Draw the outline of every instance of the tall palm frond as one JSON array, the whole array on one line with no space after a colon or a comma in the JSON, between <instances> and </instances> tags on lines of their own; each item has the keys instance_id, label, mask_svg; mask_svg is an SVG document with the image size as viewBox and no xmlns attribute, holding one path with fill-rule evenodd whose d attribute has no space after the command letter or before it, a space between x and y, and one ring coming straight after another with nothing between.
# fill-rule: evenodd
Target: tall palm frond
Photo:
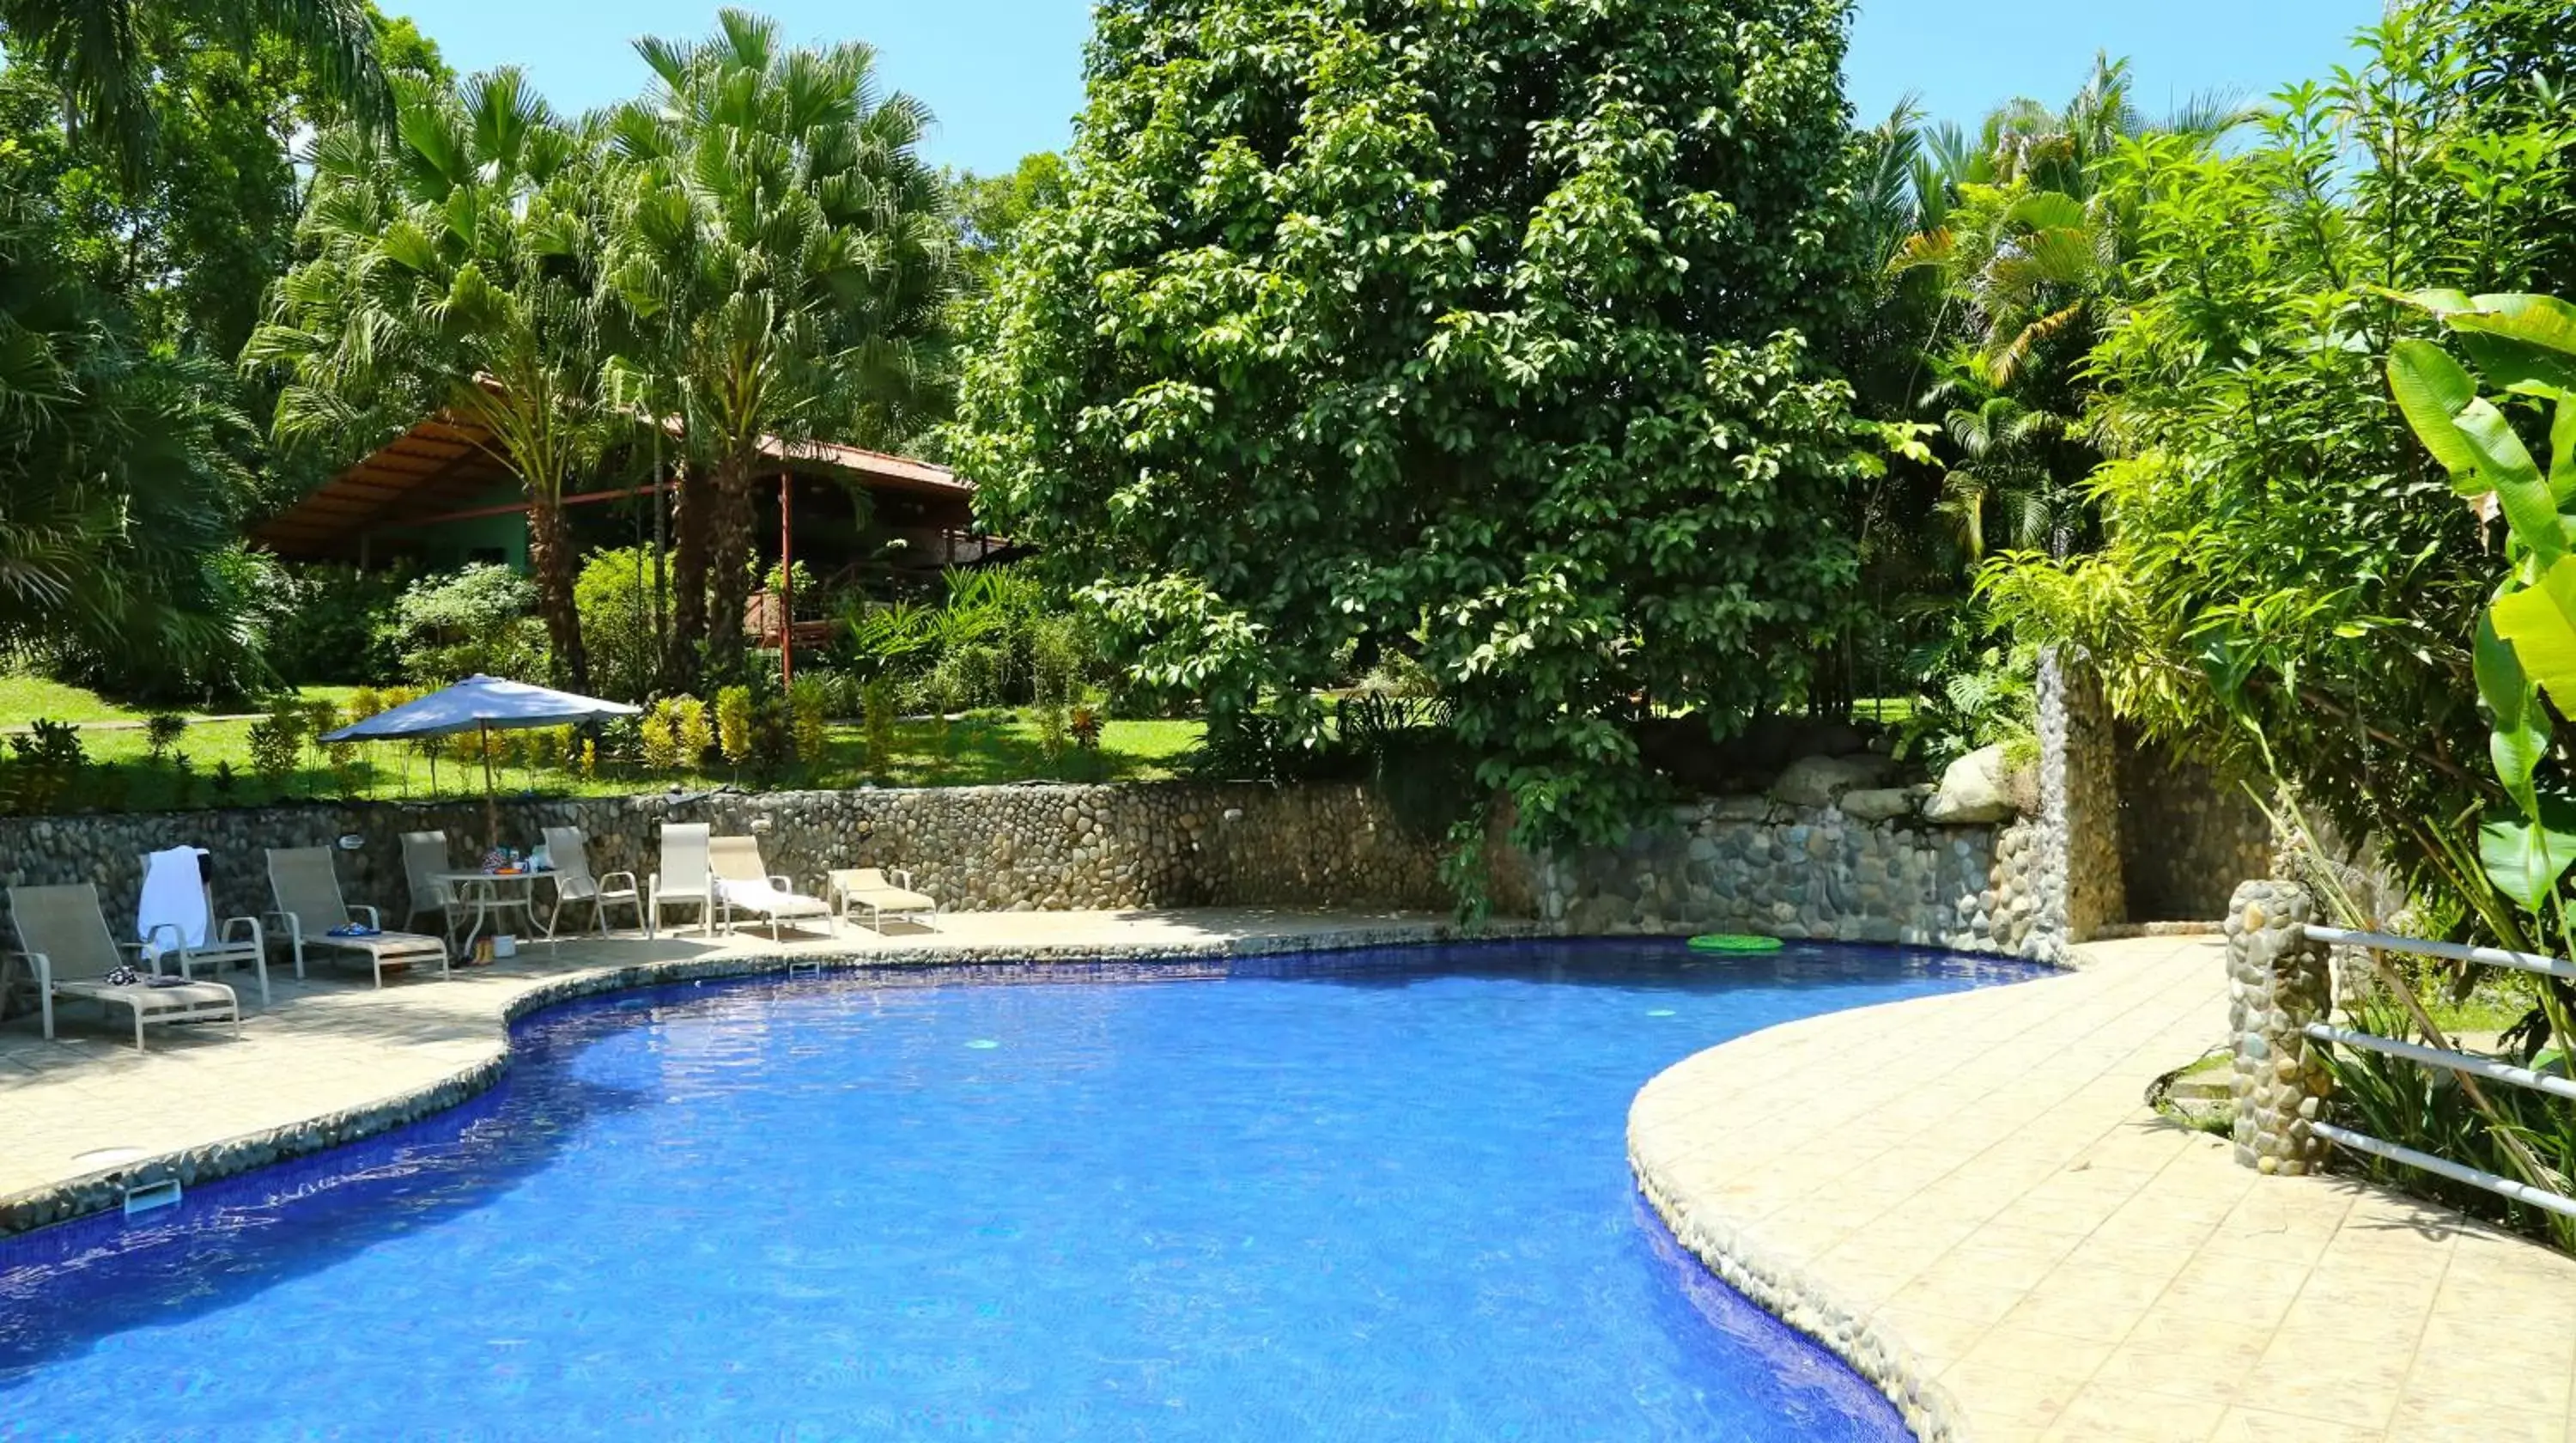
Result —
<instances>
[{"instance_id":1,"label":"tall palm frond","mask_svg":"<svg viewBox=\"0 0 2576 1443\"><path fill-rule=\"evenodd\" d=\"M717 558L748 548L749 492L763 437L893 443L913 420L927 369L921 354L943 322L953 231L945 219L946 192L916 150L930 123L929 110L910 95L879 93L873 51L861 44L790 50L772 20L727 9L711 34L695 42L649 39L636 45L654 79L646 93L599 123L619 167L602 270L604 292L615 299L621 389L654 398L654 413L676 417L704 492L683 491L681 551L711 546ZM741 568L715 561L704 589L682 581L671 665L685 671L702 630L721 655L739 650L739 637L723 623L743 602ZM701 590L710 598L714 625L693 611Z\"/></svg>"}]
</instances>

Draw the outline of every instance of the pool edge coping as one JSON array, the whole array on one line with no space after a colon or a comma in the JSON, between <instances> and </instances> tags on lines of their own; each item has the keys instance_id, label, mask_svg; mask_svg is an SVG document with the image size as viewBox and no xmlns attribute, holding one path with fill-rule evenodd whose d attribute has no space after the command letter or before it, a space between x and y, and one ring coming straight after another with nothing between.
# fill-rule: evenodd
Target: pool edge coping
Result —
<instances>
[{"instance_id":1,"label":"pool edge coping","mask_svg":"<svg viewBox=\"0 0 2576 1443\"><path fill-rule=\"evenodd\" d=\"M1628 1135L1628 1159L1639 1191L1686 1253L1762 1310L1814 1342L1880 1392L1897 1410L1904 1425L1920 1443L1961 1443L1965 1437L1949 1392L1898 1337L1858 1312L1816 1280L1793 1253L1767 1245L1749 1226L1727 1219L1704 1201L1687 1201L1640 1152L1633 1120Z\"/></svg>"},{"instance_id":2,"label":"pool edge coping","mask_svg":"<svg viewBox=\"0 0 2576 1443\"><path fill-rule=\"evenodd\" d=\"M1626 1154L1638 1190L1685 1252L1730 1287L1831 1354L1885 1396L1919 1443L1964 1443L1970 1436L1950 1391L1902 1338L1850 1304L1818 1279L1801 1255L1763 1240L1752 1224L1732 1219L1706 1197L1694 1197L1661 1174L1662 1159L1650 1156L1642 1142L1637 1113L1645 1099L1693 1061L1762 1035L1758 1032L1691 1053L1649 1079L1632 1099L1626 1135ZM2028 983L2063 978L2087 971L2080 951L2066 963L2025 962L2036 970ZM1856 1013L1905 1004L1891 1000L1849 1010Z\"/></svg>"}]
</instances>

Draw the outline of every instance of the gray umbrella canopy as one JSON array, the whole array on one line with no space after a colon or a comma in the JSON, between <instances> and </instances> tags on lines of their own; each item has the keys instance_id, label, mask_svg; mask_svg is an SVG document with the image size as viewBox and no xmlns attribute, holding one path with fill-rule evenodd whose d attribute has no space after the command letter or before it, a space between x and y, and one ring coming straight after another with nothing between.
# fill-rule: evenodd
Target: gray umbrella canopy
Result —
<instances>
[{"instance_id":1,"label":"gray umbrella canopy","mask_svg":"<svg viewBox=\"0 0 2576 1443\"><path fill-rule=\"evenodd\" d=\"M606 718L638 715L638 707L479 674L414 701L323 735L319 740L333 742L433 737L480 730L503 730L572 725Z\"/></svg>"},{"instance_id":2,"label":"gray umbrella canopy","mask_svg":"<svg viewBox=\"0 0 2576 1443\"><path fill-rule=\"evenodd\" d=\"M435 737L461 733L574 725L604 718L638 715L638 707L478 674L417 700L322 735L324 743ZM487 845L498 845L499 831L494 781L488 744L483 749Z\"/></svg>"}]
</instances>

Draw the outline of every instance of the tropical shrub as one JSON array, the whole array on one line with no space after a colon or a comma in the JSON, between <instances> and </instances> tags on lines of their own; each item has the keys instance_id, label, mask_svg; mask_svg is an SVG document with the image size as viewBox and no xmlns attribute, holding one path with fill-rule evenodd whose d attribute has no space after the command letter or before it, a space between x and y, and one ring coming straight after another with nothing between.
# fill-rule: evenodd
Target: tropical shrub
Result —
<instances>
[{"instance_id":1,"label":"tropical shrub","mask_svg":"<svg viewBox=\"0 0 2576 1443\"><path fill-rule=\"evenodd\" d=\"M866 751L865 764L873 778L880 783L889 782L898 753L898 696L892 679L880 676L864 684L862 700L862 732Z\"/></svg>"},{"instance_id":2,"label":"tropical shrub","mask_svg":"<svg viewBox=\"0 0 2576 1443\"><path fill-rule=\"evenodd\" d=\"M146 719L147 757L154 766L162 763L188 729L189 723L185 716L171 713L157 713Z\"/></svg>"},{"instance_id":3,"label":"tropical shrub","mask_svg":"<svg viewBox=\"0 0 2576 1443\"><path fill-rule=\"evenodd\" d=\"M640 758L644 766L652 772L666 773L678 770L682 764L682 752L671 702L666 699L655 704L640 721L638 731Z\"/></svg>"},{"instance_id":4,"label":"tropical shrub","mask_svg":"<svg viewBox=\"0 0 2576 1443\"><path fill-rule=\"evenodd\" d=\"M476 563L453 573L424 576L408 585L395 605L386 638L398 652L406 677L426 689L444 686L478 673L523 681L544 674L544 629L531 618L537 597L533 585L504 565Z\"/></svg>"},{"instance_id":5,"label":"tropical shrub","mask_svg":"<svg viewBox=\"0 0 2576 1443\"><path fill-rule=\"evenodd\" d=\"M655 555L650 546L592 550L583 562L573 590L593 690L598 696L637 703L654 691L662 662L655 616Z\"/></svg>"},{"instance_id":6,"label":"tropical shrub","mask_svg":"<svg viewBox=\"0 0 2576 1443\"><path fill-rule=\"evenodd\" d=\"M842 656L856 675L894 677L925 710L945 711L1041 702L1049 690L1068 698L1084 687L1106 683L1114 675L1101 653L1094 630L1023 568L949 570L940 603L853 604L843 610Z\"/></svg>"},{"instance_id":7,"label":"tropical shrub","mask_svg":"<svg viewBox=\"0 0 2576 1443\"><path fill-rule=\"evenodd\" d=\"M247 733L253 771L271 796L282 796L300 761L309 732L309 716L300 701L289 700L274 706L266 716L252 724Z\"/></svg>"},{"instance_id":8,"label":"tropical shrub","mask_svg":"<svg viewBox=\"0 0 2576 1443\"><path fill-rule=\"evenodd\" d=\"M741 684L722 688L716 700L716 729L719 748L726 762L738 766L751 759L756 709L751 689Z\"/></svg>"},{"instance_id":9,"label":"tropical shrub","mask_svg":"<svg viewBox=\"0 0 2576 1443\"><path fill-rule=\"evenodd\" d=\"M267 624L267 653L280 681L290 686L387 683L400 677L403 661L395 646L395 609L411 576L401 568L369 571L337 564L288 565L278 567L279 596Z\"/></svg>"},{"instance_id":10,"label":"tropical shrub","mask_svg":"<svg viewBox=\"0 0 2576 1443\"><path fill-rule=\"evenodd\" d=\"M31 722L27 730L9 736L5 765L0 765L0 800L9 810L26 815L42 815L59 810L81 790L88 759L76 725L40 718Z\"/></svg>"},{"instance_id":11,"label":"tropical shrub","mask_svg":"<svg viewBox=\"0 0 2576 1443\"><path fill-rule=\"evenodd\" d=\"M823 679L801 675L788 688L787 702L794 755L810 767L819 766L826 758L828 739L829 689Z\"/></svg>"},{"instance_id":12,"label":"tropical shrub","mask_svg":"<svg viewBox=\"0 0 2576 1443\"><path fill-rule=\"evenodd\" d=\"M1981 573L1982 596L2022 642L2063 642L2086 650L2117 712L2144 732L2249 774L2287 781L2346 838L2375 837L2410 885L2448 891L2451 819L2488 810L2503 794L2479 760L2488 738L2474 695L2471 640L2493 581L2486 525L2409 433L2379 376L2379 356L2436 324L2380 287L2496 289L2547 253L2528 219L2570 186L2564 133L2507 119L2477 99L2464 66L2479 6L2417 5L2365 33L2367 63L2332 82L2283 90L2248 146L2219 151L2154 137L2123 146L2108 182L2136 217L2123 306L2091 361L2100 388L2085 420L2114 453L2090 484L2108 539L2090 556L2006 555Z\"/></svg>"},{"instance_id":13,"label":"tropical shrub","mask_svg":"<svg viewBox=\"0 0 2576 1443\"><path fill-rule=\"evenodd\" d=\"M716 746L716 736L708 708L704 702L696 698L683 696L675 699L671 703L675 737L682 754L683 765L695 768Z\"/></svg>"}]
</instances>

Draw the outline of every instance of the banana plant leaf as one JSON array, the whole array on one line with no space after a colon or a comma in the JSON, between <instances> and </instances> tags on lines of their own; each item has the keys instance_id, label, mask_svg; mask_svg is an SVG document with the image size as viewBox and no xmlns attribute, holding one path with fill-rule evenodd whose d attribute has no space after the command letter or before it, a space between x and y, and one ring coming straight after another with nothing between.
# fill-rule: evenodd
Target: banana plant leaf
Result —
<instances>
[{"instance_id":1,"label":"banana plant leaf","mask_svg":"<svg viewBox=\"0 0 2576 1443\"><path fill-rule=\"evenodd\" d=\"M2530 912L2541 913L2560 880L2576 862L2576 801L2554 795L2541 798L2540 820L2500 819L2488 822L2480 830L2480 858L2484 870L2499 892Z\"/></svg>"},{"instance_id":2,"label":"banana plant leaf","mask_svg":"<svg viewBox=\"0 0 2576 1443\"><path fill-rule=\"evenodd\" d=\"M2489 610L2494 632L2510 645L2524 675L2550 696L2563 712L2576 712L2576 558L2562 556L2548 566L2536 584L2498 599Z\"/></svg>"}]
</instances>

